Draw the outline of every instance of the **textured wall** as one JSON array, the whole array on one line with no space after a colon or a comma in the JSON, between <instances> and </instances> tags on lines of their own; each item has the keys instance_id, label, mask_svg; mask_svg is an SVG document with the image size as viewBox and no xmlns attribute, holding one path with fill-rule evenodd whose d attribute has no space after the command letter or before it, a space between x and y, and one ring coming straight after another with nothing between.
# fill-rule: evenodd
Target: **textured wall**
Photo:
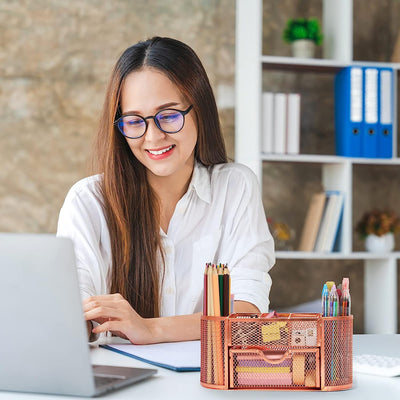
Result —
<instances>
[{"instance_id":1,"label":"textured wall","mask_svg":"<svg viewBox=\"0 0 400 400\"><path fill-rule=\"evenodd\" d=\"M175 37L186 42L197 51L207 70L221 108L222 122L230 154L233 158L233 134L234 34L235 15L234 2L230 0L117 0L109 1L87 0L0 1L0 156L3 164L0 170L0 231L55 232L59 209L69 187L78 179L88 174L88 161L93 137L96 131L106 85L113 65L123 50L138 41L155 35Z\"/></svg>"},{"instance_id":2,"label":"textured wall","mask_svg":"<svg viewBox=\"0 0 400 400\"><path fill-rule=\"evenodd\" d=\"M154 35L171 36L186 42L196 50L206 67L219 104L223 129L230 157L234 155L233 90L234 80L235 0L34 0L0 1L0 155L2 163L0 170L0 231L35 232L55 232L59 209L70 186L89 172L88 163L91 145L97 126L106 84L113 64L124 49L137 41ZM279 261L271 273L274 281L271 297L272 307L284 307L319 298L320 286L328 277L337 280L346 275L350 276L354 301L356 331L362 331L363 315L362 301L363 291L362 262L300 261ZM274 72L264 75L264 89L271 91L286 90L304 93L303 100L301 148L303 152L333 154L333 114L332 75L304 73L298 75ZM288 223L296 234L292 244L296 247L311 194L321 189L320 168L314 165L293 166L264 163L264 198L268 215L279 221ZM389 61L399 28L400 0L354 0L354 59ZM359 166L354 171L354 221L358 219L364 210L374 205L390 206L400 211L399 169L395 167L379 167ZM264 0L263 54L290 55L290 47L281 40L281 33L287 18L294 16L321 16L321 0ZM356 250L362 248L362 244L355 236L354 245Z\"/></svg>"}]
</instances>

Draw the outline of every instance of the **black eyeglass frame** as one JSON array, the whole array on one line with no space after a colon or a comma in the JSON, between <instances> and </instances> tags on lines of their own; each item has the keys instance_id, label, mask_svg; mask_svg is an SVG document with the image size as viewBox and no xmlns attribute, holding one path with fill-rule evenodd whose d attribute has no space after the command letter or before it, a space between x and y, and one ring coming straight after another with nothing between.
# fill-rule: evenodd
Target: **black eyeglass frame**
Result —
<instances>
[{"instance_id":1,"label":"black eyeglass frame","mask_svg":"<svg viewBox=\"0 0 400 400\"><path fill-rule=\"evenodd\" d=\"M185 122L185 116L190 112L194 105L190 105L186 110L180 110L172 108L168 108L158 111L155 115L151 116L143 117L140 115L132 113L128 113L120 117L113 123L117 128L123 136L132 139L138 139L144 136L147 131L149 122L147 121L152 118L154 122L158 129L165 133L170 134L177 133L183 129ZM178 112L182 115L183 119L182 127L178 130L170 132L166 131L162 129L158 120L157 121L157 116L161 113L169 110ZM121 128L119 123L123 118L128 116L135 116L141 118L145 123L145 129L143 133L139 136L132 137L125 134Z\"/></svg>"}]
</instances>

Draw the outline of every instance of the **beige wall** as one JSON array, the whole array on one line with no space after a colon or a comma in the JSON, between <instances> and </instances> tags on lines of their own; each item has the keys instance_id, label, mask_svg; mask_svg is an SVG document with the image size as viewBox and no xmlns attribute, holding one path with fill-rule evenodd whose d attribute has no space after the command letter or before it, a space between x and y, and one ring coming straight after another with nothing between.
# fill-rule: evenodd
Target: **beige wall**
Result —
<instances>
[{"instance_id":1,"label":"beige wall","mask_svg":"<svg viewBox=\"0 0 400 400\"><path fill-rule=\"evenodd\" d=\"M113 64L124 49L137 41L155 35L175 37L190 44L202 59L216 94L229 155L233 158L234 129L233 90L234 84L235 0L26 0L0 1L0 182L0 231L35 232L55 232L59 210L67 191L72 184L89 173L88 162L92 140L96 131L106 84ZM356 331L362 331L363 315L362 262L297 262L280 260L271 272L274 281L271 298L273 308L290 305L319 298L321 282L329 278L339 280L344 275L350 276L354 301ZM294 75L275 73L264 77L264 90L296 89L307 92L302 115L302 151L333 153L333 118L332 77L315 74ZM264 200L268 214L276 220L288 223L296 234L292 242L296 246L310 196L320 188L319 172L311 166L300 168L264 164ZM354 59L389 61L399 28L400 14L400 0L354 0ZM354 220L358 219L364 210L374 205L387 205L400 211L399 168L360 167L356 169L354 183ZM264 0L264 54L290 55L290 47L282 42L281 34L286 18L304 15L321 17L321 0ZM362 249L362 243L355 237L355 249Z\"/></svg>"},{"instance_id":2,"label":"beige wall","mask_svg":"<svg viewBox=\"0 0 400 400\"><path fill-rule=\"evenodd\" d=\"M222 110L224 129L230 153L233 157L233 114L234 50L234 1L228 0L135 0L100 1L96 0L37 0L33 1L0 1L0 155L2 162L0 169L0 231L55 232L59 209L69 187L78 179L88 174L88 157L104 97L105 87L112 67L123 50L138 41L156 35L174 37L186 42L196 50L205 65L219 102L228 107Z\"/></svg>"}]
</instances>

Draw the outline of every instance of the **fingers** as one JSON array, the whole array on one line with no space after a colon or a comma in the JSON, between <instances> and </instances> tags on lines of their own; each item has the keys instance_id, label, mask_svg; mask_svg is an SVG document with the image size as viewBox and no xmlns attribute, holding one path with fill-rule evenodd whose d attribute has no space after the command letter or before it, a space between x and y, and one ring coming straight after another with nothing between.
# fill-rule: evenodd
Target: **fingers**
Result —
<instances>
[{"instance_id":1,"label":"fingers","mask_svg":"<svg viewBox=\"0 0 400 400\"><path fill-rule=\"evenodd\" d=\"M120 294L111 294L113 295L95 296L85 299L83 303L84 314L86 320L93 320L100 324L93 328L92 332L96 334L109 331L116 335L127 339L134 343L139 344L150 343L152 334L148 325L148 320L142 318Z\"/></svg>"},{"instance_id":2,"label":"fingers","mask_svg":"<svg viewBox=\"0 0 400 400\"><path fill-rule=\"evenodd\" d=\"M92 332L95 333L107 332L108 331L112 332L114 334L118 334L116 335L121 336L121 334L120 330L123 326L122 322L118 320L106 320L106 321L99 325L93 328Z\"/></svg>"},{"instance_id":3,"label":"fingers","mask_svg":"<svg viewBox=\"0 0 400 400\"><path fill-rule=\"evenodd\" d=\"M112 307L100 306L96 307L88 310L84 312L85 319L88 320L100 320L117 319L119 320L123 318L124 312L120 310L116 309Z\"/></svg>"},{"instance_id":4,"label":"fingers","mask_svg":"<svg viewBox=\"0 0 400 400\"><path fill-rule=\"evenodd\" d=\"M110 304L124 302L128 302L118 293L115 294L105 295L94 296L86 298L83 302L84 311L91 308L104 304Z\"/></svg>"},{"instance_id":5,"label":"fingers","mask_svg":"<svg viewBox=\"0 0 400 400\"><path fill-rule=\"evenodd\" d=\"M101 323L110 318L115 319L123 319L130 312L131 308L128 302L119 294L113 294L111 295L97 296L89 297L83 301L83 307L84 315L86 320L97 320L95 321Z\"/></svg>"}]
</instances>

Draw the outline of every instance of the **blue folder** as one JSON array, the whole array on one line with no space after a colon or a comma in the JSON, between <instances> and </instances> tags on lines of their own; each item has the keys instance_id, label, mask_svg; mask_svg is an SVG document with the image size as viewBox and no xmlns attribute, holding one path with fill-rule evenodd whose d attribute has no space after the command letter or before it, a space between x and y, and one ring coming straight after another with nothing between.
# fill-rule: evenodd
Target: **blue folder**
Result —
<instances>
[{"instance_id":1,"label":"blue folder","mask_svg":"<svg viewBox=\"0 0 400 400\"><path fill-rule=\"evenodd\" d=\"M378 105L379 114L378 133L378 140L377 157L382 158L392 158L393 154L393 107L394 101L393 78L393 68L379 68L378 91L379 95L378 96L379 100Z\"/></svg>"},{"instance_id":2,"label":"blue folder","mask_svg":"<svg viewBox=\"0 0 400 400\"><path fill-rule=\"evenodd\" d=\"M177 372L200 371L200 341L186 341L184 342L178 342L164 343L145 345L117 344L105 344L99 346L104 348L155 366L172 370Z\"/></svg>"},{"instance_id":3,"label":"blue folder","mask_svg":"<svg viewBox=\"0 0 400 400\"><path fill-rule=\"evenodd\" d=\"M349 66L342 69L335 75L335 140L336 154L351 157L361 157L361 135L363 127L363 72L362 67Z\"/></svg>"}]
</instances>

